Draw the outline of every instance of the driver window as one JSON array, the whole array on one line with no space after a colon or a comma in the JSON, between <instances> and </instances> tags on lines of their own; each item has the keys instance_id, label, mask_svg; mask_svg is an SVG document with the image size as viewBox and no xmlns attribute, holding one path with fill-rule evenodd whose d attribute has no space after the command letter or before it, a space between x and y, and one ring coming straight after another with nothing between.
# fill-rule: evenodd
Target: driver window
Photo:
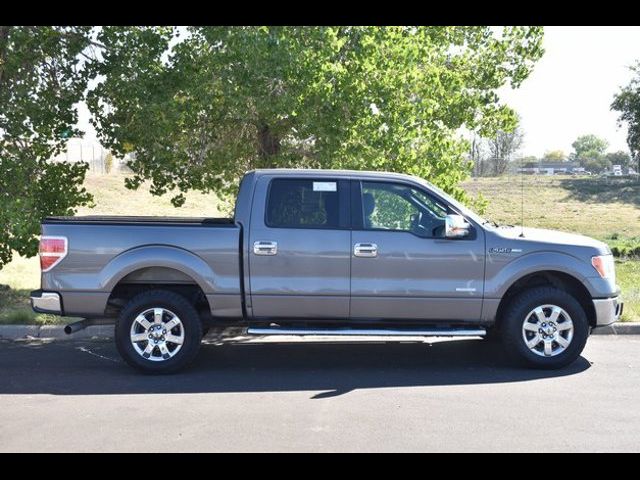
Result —
<instances>
[{"instance_id":1,"label":"driver window","mask_svg":"<svg viewBox=\"0 0 640 480\"><path fill-rule=\"evenodd\" d=\"M410 232L419 236L428 238L439 237L444 237L444 224L447 211L447 207L423 192L406 185L386 182L362 182L362 200L364 228L368 230L386 230Z\"/></svg>"}]
</instances>

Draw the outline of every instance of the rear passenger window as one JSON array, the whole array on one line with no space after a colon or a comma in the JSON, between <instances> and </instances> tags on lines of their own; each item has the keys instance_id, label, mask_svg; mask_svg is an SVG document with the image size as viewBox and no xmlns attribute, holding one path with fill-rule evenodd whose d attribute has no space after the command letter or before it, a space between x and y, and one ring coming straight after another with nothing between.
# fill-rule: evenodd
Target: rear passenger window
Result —
<instances>
[{"instance_id":1,"label":"rear passenger window","mask_svg":"<svg viewBox=\"0 0 640 480\"><path fill-rule=\"evenodd\" d=\"M292 228L340 228L341 224L340 217L338 181L322 180L290 179L274 179L271 183L268 197L266 213L266 223L269 227Z\"/></svg>"}]
</instances>

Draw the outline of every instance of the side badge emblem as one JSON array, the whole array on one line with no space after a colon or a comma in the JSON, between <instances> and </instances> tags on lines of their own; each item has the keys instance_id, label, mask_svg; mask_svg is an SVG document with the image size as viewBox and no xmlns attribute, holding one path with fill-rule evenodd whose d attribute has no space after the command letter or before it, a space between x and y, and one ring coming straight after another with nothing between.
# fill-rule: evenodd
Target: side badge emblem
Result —
<instances>
[{"instance_id":1,"label":"side badge emblem","mask_svg":"<svg viewBox=\"0 0 640 480\"><path fill-rule=\"evenodd\" d=\"M520 253L523 251L520 249L514 249L507 247L501 247L497 248L495 247L489 249L489 253L492 254L505 254L516 253Z\"/></svg>"}]
</instances>

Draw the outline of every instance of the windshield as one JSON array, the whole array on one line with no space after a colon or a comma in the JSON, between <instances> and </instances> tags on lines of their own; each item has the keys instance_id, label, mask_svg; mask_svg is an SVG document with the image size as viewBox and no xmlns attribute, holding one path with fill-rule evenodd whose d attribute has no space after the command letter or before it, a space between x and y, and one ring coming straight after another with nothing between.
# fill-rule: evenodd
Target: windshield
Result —
<instances>
[{"instance_id":1,"label":"windshield","mask_svg":"<svg viewBox=\"0 0 640 480\"><path fill-rule=\"evenodd\" d=\"M489 221L474 212L459 202L439 188L424 179L417 177L413 177L415 180L426 188L431 190L436 193L456 209L464 216L481 225L485 225L489 223Z\"/></svg>"}]
</instances>

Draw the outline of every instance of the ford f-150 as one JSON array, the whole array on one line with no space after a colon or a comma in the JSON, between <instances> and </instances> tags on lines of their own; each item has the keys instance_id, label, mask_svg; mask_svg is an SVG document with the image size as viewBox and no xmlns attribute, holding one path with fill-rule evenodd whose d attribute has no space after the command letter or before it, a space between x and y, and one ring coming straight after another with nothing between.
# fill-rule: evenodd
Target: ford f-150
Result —
<instances>
[{"instance_id":1,"label":"ford f-150","mask_svg":"<svg viewBox=\"0 0 640 480\"><path fill-rule=\"evenodd\" d=\"M70 333L99 320L111 319L115 325L115 340L120 354L131 365L147 372L164 373L180 369L196 357L204 332L211 327L243 326L249 334L274 335L486 336L500 339L509 355L529 366L556 369L575 361L583 349L592 329L616 322L622 311L611 252L606 244L580 235L536 229L497 225L482 218L428 182L412 176L379 172L274 169L250 171L241 181L233 218L87 217L50 217L43 220L40 246L41 288L30 296L35 311L85 318L67 327Z\"/></svg>"}]
</instances>

